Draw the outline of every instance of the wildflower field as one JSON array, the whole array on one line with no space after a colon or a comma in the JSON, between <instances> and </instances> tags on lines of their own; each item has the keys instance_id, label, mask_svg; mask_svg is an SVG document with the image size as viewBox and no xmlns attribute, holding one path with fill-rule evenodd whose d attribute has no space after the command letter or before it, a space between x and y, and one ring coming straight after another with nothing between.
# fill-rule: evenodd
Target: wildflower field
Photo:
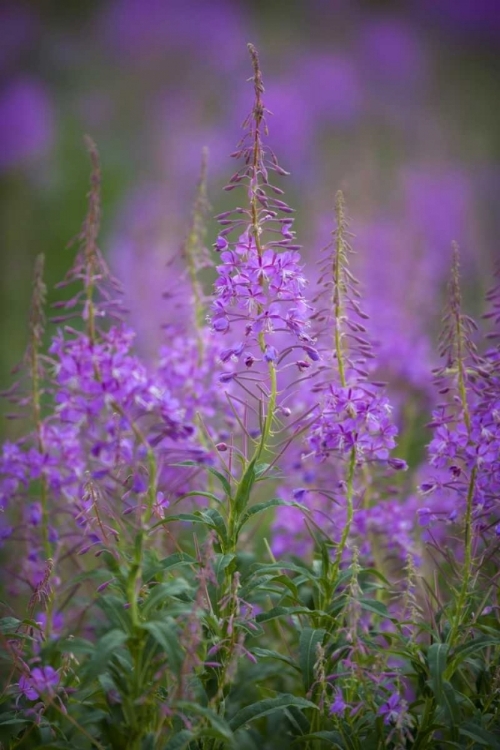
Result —
<instances>
[{"instance_id":1,"label":"wildflower field","mask_svg":"<svg viewBox=\"0 0 500 750\"><path fill-rule=\"evenodd\" d=\"M398 246L398 233L382 222L372 234L357 233L348 184L321 196L330 209L318 222L315 247L304 247L293 219L297 206L287 197L288 172L281 166L280 143L301 144L289 121L273 120L272 86L267 90L265 55L247 43L246 71L239 84L247 112L237 145L223 144L234 161L223 186L224 208L212 223L214 197L209 189L213 152L199 146L187 220L174 249L159 260L130 249L142 247L141 220L156 214L162 201L136 198L114 234L114 255L101 243L101 214L106 205L106 155L88 135L84 139L90 177L83 224L63 256L68 264L54 291L47 286L44 253L36 255L21 359L3 393L8 426L0 452L0 749L104 750L264 750L500 749L500 271L490 259L473 295L467 277L475 263L460 251L461 236L452 235L435 251L449 225L434 216L428 181L415 205L423 230L414 234L414 249ZM335 81L316 93L349 119L356 106L355 84L343 98ZM313 66L297 68L314 82ZM372 281L367 294L357 271ZM303 175L305 202L310 185L306 169Z\"/></svg>"}]
</instances>

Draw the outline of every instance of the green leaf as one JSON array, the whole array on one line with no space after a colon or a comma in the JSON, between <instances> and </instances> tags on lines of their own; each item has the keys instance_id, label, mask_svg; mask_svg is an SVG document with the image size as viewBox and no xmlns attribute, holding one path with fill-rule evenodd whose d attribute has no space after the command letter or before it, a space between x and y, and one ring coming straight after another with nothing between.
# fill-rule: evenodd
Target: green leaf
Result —
<instances>
[{"instance_id":1,"label":"green leaf","mask_svg":"<svg viewBox=\"0 0 500 750\"><path fill-rule=\"evenodd\" d=\"M370 611L386 619L394 620L394 618L390 617L386 606L384 603L376 600L363 598L363 599L358 600L362 608L367 611Z\"/></svg>"},{"instance_id":2,"label":"green leaf","mask_svg":"<svg viewBox=\"0 0 500 750\"><path fill-rule=\"evenodd\" d=\"M199 490L201 491L192 491L182 494L178 499L178 501L182 500L189 497L205 497L213 501L218 504L222 502L220 498L219 498L214 494L210 492Z\"/></svg>"},{"instance_id":3,"label":"green leaf","mask_svg":"<svg viewBox=\"0 0 500 750\"><path fill-rule=\"evenodd\" d=\"M0 726L16 725L20 726L24 724L31 724L34 722L31 720L22 718L19 714L8 713L10 714L3 714L0 718Z\"/></svg>"},{"instance_id":4,"label":"green leaf","mask_svg":"<svg viewBox=\"0 0 500 750\"><path fill-rule=\"evenodd\" d=\"M261 575L278 572L280 574L286 570L297 573L318 587L319 583L317 577L314 572L304 566L299 565L289 561L283 560L283 562L260 565L256 566L254 571L252 571L252 576L257 575Z\"/></svg>"},{"instance_id":5,"label":"green leaf","mask_svg":"<svg viewBox=\"0 0 500 750\"><path fill-rule=\"evenodd\" d=\"M164 571L174 569L179 567L192 565L196 564L196 559L185 553L179 552L181 553L175 553L153 564L144 571L144 581L148 582L157 574Z\"/></svg>"},{"instance_id":6,"label":"green leaf","mask_svg":"<svg viewBox=\"0 0 500 750\"><path fill-rule=\"evenodd\" d=\"M211 726L216 731L216 736L222 739L232 741L233 739L233 734L227 722L221 717L214 713L214 711L191 701L178 701L175 705L184 711L186 714L193 713L208 720Z\"/></svg>"},{"instance_id":7,"label":"green leaf","mask_svg":"<svg viewBox=\"0 0 500 750\"><path fill-rule=\"evenodd\" d=\"M453 729L460 724L461 714L457 699L460 695L447 680L443 680L442 685L442 704L445 710L450 725Z\"/></svg>"},{"instance_id":8,"label":"green leaf","mask_svg":"<svg viewBox=\"0 0 500 750\"><path fill-rule=\"evenodd\" d=\"M434 693L437 703L441 705L443 696L442 689L443 675L446 667L449 648L448 644L440 643L434 643L429 647L427 657L430 675L430 685Z\"/></svg>"},{"instance_id":9,"label":"green leaf","mask_svg":"<svg viewBox=\"0 0 500 750\"><path fill-rule=\"evenodd\" d=\"M310 614L313 612L309 608L297 606L292 607L276 606L267 612L259 613L256 617L256 621L260 623L285 616L289 617L295 614Z\"/></svg>"},{"instance_id":10,"label":"green leaf","mask_svg":"<svg viewBox=\"0 0 500 750\"><path fill-rule=\"evenodd\" d=\"M195 737L194 733L189 730L182 730L168 741L167 745L165 746L164 750L184 750Z\"/></svg>"},{"instance_id":11,"label":"green leaf","mask_svg":"<svg viewBox=\"0 0 500 750\"><path fill-rule=\"evenodd\" d=\"M282 506L304 508L300 504L282 500L279 498L274 498L267 501L261 502L254 505L242 516L238 529L239 530L243 527L250 518L260 513L273 507Z\"/></svg>"},{"instance_id":12,"label":"green leaf","mask_svg":"<svg viewBox=\"0 0 500 750\"><path fill-rule=\"evenodd\" d=\"M272 464L264 462L260 462L255 464L255 474L256 480L260 478L267 472L271 465Z\"/></svg>"},{"instance_id":13,"label":"green leaf","mask_svg":"<svg viewBox=\"0 0 500 750\"><path fill-rule=\"evenodd\" d=\"M188 522L198 524L202 524L215 530L218 534L221 541L225 543L227 540L227 532L224 520L219 511L215 509L209 509L204 511L197 511L194 513L183 513L167 516L152 527L153 529L171 522L178 521Z\"/></svg>"},{"instance_id":14,"label":"green leaf","mask_svg":"<svg viewBox=\"0 0 500 750\"><path fill-rule=\"evenodd\" d=\"M274 576L268 579L270 583L277 584L281 585L288 589L291 593L295 600L299 600L299 593L298 588L289 576L283 575L277 575L279 576Z\"/></svg>"},{"instance_id":15,"label":"green leaf","mask_svg":"<svg viewBox=\"0 0 500 750\"><path fill-rule=\"evenodd\" d=\"M332 743L332 747L337 748L340 750L344 750L344 745L342 736L340 732L335 730L329 731L325 730L306 735L304 735L300 738L302 742L306 740L315 739L320 739Z\"/></svg>"},{"instance_id":16,"label":"green leaf","mask_svg":"<svg viewBox=\"0 0 500 750\"><path fill-rule=\"evenodd\" d=\"M216 557L213 566L214 571L218 584L221 585L224 579L224 574L228 566L232 563L236 556L234 553L224 554L226 555L218 554Z\"/></svg>"},{"instance_id":17,"label":"green leaf","mask_svg":"<svg viewBox=\"0 0 500 750\"><path fill-rule=\"evenodd\" d=\"M87 679L92 680L100 674L105 671L108 663L115 651L119 649L126 642L128 637L126 633L119 629L115 628L104 635L97 643L93 654L85 668L85 675Z\"/></svg>"},{"instance_id":18,"label":"green leaf","mask_svg":"<svg viewBox=\"0 0 500 750\"><path fill-rule=\"evenodd\" d=\"M227 531L226 524L220 512L216 509L209 509L197 512L207 525L214 529L217 533L220 540L223 544L227 543Z\"/></svg>"},{"instance_id":19,"label":"green leaf","mask_svg":"<svg viewBox=\"0 0 500 750\"><path fill-rule=\"evenodd\" d=\"M107 591L105 596L100 597L97 601L98 606L102 609L108 618L112 626L125 632L132 633L132 626L129 611L125 608L126 602L125 598L114 596Z\"/></svg>"},{"instance_id":20,"label":"green leaf","mask_svg":"<svg viewBox=\"0 0 500 750\"><path fill-rule=\"evenodd\" d=\"M318 645L323 643L326 632L324 629L316 629L308 627L302 630L299 641L299 658L305 691L309 690L315 679L314 667L318 658L317 649Z\"/></svg>"},{"instance_id":21,"label":"green leaf","mask_svg":"<svg viewBox=\"0 0 500 750\"><path fill-rule=\"evenodd\" d=\"M94 653L95 649L95 645L89 640L79 637L70 637L66 638L55 640L54 645L55 648L62 653L69 653L77 655L89 655Z\"/></svg>"},{"instance_id":22,"label":"green leaf","mask_svg":"<svg viewBox=\"0 0 500 750\"><path fill-rule=\"evenodd\" d=\"M183 653L180 645L176 626L174 622L163 621L153 621L142 623L140 627L150 633L164 652L173 671L177 672L181 668L183 657Z\"/></svg>"},{"instance_id":23,"label":"green leaf","mask_svg":"<svg viewBox=\"0 0 500 750\"><path fill-rule=\"evenodd\" d=\"M489 748L489 750L500 750L500 743L498 740L498 735L494 735L482 727L472 722L466 722L459 728L460 734L465 736Z\"/></svg>"},{"instance_id":24,"label":"green leaf","mask_svg":"<svg viewBox=\"0 0 500 750\"><path fill-rule=\"evenodd\" d=\"M263 587L264 588L263 584L265 584L272 580L273 576L271 575L265 575L267 576L253 577L244 585L240 588L239 594L242 599L248 599L250 594L256 589Z\"/></svg>"},{"instance_id":25,"label":"green leaf","mask_svg":"<svg viewBox=\"0 0 500 750\"><path fill-rule=\"evenodd\" d=\"M168 603L168 601L176 598L183 594L192 593L192 586L184 578L176 578L176 579L162 583L157 584L152 587L146 599L141 608L142 614L147 617L153 610L161 607Z\"/></svg>"},{"instance_id":26,"label":"green leaf","mask_svg":"<svg viewBox=\"0 0 500 750\"><path fill-rule=\"evenodd\" d=\"M284 714L297 736L302 737L310 731L310 720L303 714L301 710L293 706L284 709Z\"/></svg>"},{"instance_id":27,"label":"green leaf","mask_svg":"<svg viewBox=\"0 0 500 750\"><path fill-rule=\"evenodd\" d=\"M496 638L487 636L476 638L467 643L461 645L452 651L450 660L458 665L463 660L470 655L474 655L481 649L490 646L498 646L500 643L500 633Z\"/></svg>"},{"instance_id":28,"label":"green leaf","mask_svg":"<svg viewBox=\"0 0 500 750\"><path fill-rule=\"evenodd\" d=\"M211 467L207 467L207 471L218 479L224 491L225 495L229 498L231 497L231 488L230 484L228 480L222 473L215 469Z\"/></svg>"},{"instance_id":29,"label":"green leaf","mask_svg":"<svg viewBox=\"0 0 500 750\"><path fill-rule=\"evenodd\" d=\"M5 617L0 619L0 633L5 634L9 634L14 633L22 624L20 620L14 617Z\"/></svg>"},{"instance_id":30,"label":"green leaf","mask_svg":"<svg viewBox=\"0 0 500 750\"><path fill-rule=\"evenodd\" d=\"M295 663L293 659L279 652L273 650L261 648L253 648L252 651L253 655L258 658L268 658L273 659L284 662L295 669L295 670L300 671L299 665Z\"/></svg>"},{"instance_id":31,"label":"green leaf","mask_svg":"<svg viewBox=\"0 0 500 750\"><path fill-rule=\"evenodd\" d=\"M113 554L109 550L105 549L100 553L100 559L106 563L106 567L116 575L118 576L120 573L120 566L117 560Z\"/></svg>"},{"instance_id":32,"label":"green leaf","mask_svg":"<svg viewBox=\"0 0 500 750\"><path fill-rule=\"evenodd\" d=\"M309 708L318 710L318 706L308 700L289 694L282 694L274 698L266 699L259 701L240 710L229 722L230 728L234 731L246 724L250 722L275 712L280 711L291 706L294 706L300 709L305 709Z\"/></svg>"},{"instance_id":33,"label":"green leaf","mask_svg":"<svg viewBox=\"0 0 500 750\"><path fill-rule=\"evenodd\" d=\"M248 504L255 479L255 469L256 459L254 458L249 464L240 481L238 487L234 500L234 507L235 511L238 515L243 512Z\"/></svg>"}]
</instances>

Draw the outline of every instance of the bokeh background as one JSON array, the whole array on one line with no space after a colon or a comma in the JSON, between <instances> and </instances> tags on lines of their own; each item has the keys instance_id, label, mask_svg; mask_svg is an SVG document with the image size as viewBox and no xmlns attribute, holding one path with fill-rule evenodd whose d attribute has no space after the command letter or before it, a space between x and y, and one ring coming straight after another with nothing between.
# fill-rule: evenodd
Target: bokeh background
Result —
<instances>
[{"instance_id":1,"label":"bokeh background","mask_svg":"<svg viewBox=\"0 0 500 750\"><path fill-rule=\"evenodd\" d=\"M20 360L26 343L31 271L36 254L46 253L49 302L58 298L52 288L73 262L66 244L78 231L85 213L89 166L82 135L89 132L100 148L103 173L103 224L101 245L116 275L123 281L133 322L139 332L138 345L148 357L154 351L169 313L160 294L176 281L166 263L182 242L204 146L209 148L209 195L214 214L231 207L235 195L221 190L235 169L230 156L241 134L240 126L253 101L246 43L251 40L259 50L266 88L271 144L291 176L286 180L287 200L297 211L297 229L310 275L331 230L333 197L338 188L345 190L357 251L356 270L362 281L382 364L395 387L399 378L420 392L429 387L428 371L435 360L435 342L453 239L461 245L467 307L479 316L498 252L500 173L500 3L496 0L414 0L386 2L343 0L125 0L4 0L0 7L0 390L9 386L11 368ZM216 239L215 222L208 227L208 240ZM16 430L3 421L2 432Z\"/></svg>"}]
</instances>

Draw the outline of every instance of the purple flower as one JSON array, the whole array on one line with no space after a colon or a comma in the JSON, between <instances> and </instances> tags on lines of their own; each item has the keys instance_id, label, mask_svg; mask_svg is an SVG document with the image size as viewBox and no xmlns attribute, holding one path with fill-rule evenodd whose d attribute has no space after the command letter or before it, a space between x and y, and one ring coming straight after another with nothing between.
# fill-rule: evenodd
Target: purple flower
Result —
<instances>
[{"instance_id":1,"label":"purple flower","mask_svg":"<svg viewBox=\"0 0 500 750\"><path fill-rule=\"evenodd\" d=\"M310 432L309 442L317 458L324 458L333 453L342 456L349 455L354 448L356 455L356 460L360 463L375 461L389 461L389 453L395 446L395 439L397 429L390 419L391 409L387 398L374 392L371 387L360 385L351 387L343 387L331 385L325 393L319 415ZM393 468L404 468L405 464L399 463Z\"/></svg>"},{"instance_id":2,"label":"purple flower","mask_svg":"<svg viewBox=\"0 0 500 750\"><path fill-rule=\"evenodd\" d=\"M399 721L406 710L406 704L397 692L393 692L388 699L378 710L378 714L383 717L385 724L394 724Z\"/></svg>"},{"instance_id":3,"label":"purple flower","mask_svg":"<svg viewBox=\"0 0 500 750\"><path fill-rule=\"evenodd\" d=\"M268 362L275 362L278 356L278 354L277 349L273 346L267 345L264 354L264 359Z\"/></svg>"},{"instance_id":4,"label":"purple flower","mask_svg":"<svg viewBox=\"0 0 500 750\"><path fill-rule=\"evenodd\" d=\"M57 671L50 666L45 666L40 668L36 667L27 675L22 675L19 681L19 692L30 700L36 700L46 694L53 695L60 681L60 677Z\"/></svg>"},{"instance_id":5,"label":"purple flower","mask_svg":"<svg viewBox=\"0 0 500 750\"><path fill-rule=\"evenodd\" d=\"M347 707L348 707L343 698L342 691L337 687L334 692L335 697L333 701L330 706L330 714L343 715Z\"/></svg>"},{"instance_id":6,"label":"purple flower","mask_svg":"<svg viewBox=\"0 0 500 750\"><path fill-rule=\"evenodd\" d=\"M215 249L219 252L220 252L228 248L228 242L226 238L221 236L219 236L216 241L214 245Z\"/></svg>"}]
</instances>

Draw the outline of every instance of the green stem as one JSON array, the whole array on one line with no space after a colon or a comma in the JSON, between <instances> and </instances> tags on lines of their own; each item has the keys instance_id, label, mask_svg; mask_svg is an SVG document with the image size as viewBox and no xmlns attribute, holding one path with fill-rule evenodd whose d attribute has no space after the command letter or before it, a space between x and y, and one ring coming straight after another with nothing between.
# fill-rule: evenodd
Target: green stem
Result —
<instances>
[{"instance_id":1,"label":"green stem","mask_svg":"<svg viewBox=\"0 0 500 750\"><path fill-rule=\"evenodd\" d=\"M339 545L337 549L337 553L333 568L333 579L335 580L339 570L343 554L344 553L351 528L354 514L353 502L354 486L353 488L354 473L356 461L356 452L354 447L351 451L348 469L348 474L346 484L346 509L347 513L346 520Z\"/></svg>"},{"instance_id":2,"label":"green stem","mask_svg":"<svg viewBox=\"0 0 500 750\"><path fill-rule=\"evenodd\" d=\"M471 579L472 575L472 545L473 541L472 534L472 522L473 500L477 470L475 466L472 470L469 482L465 519L464 542L464 561L462 577L462 583L456 605L455 616L448 640L453 644L463 617Z\"/></svg>"},{"instance_id":3,"label":"green stem","mask_svg":"<svg viewBox=\"0 0 500 750\"><path fill-rule=\"evenodd\" d=\"M267 412L259 444L254 456L254 459L258 460L266 449L267 446L272 435L272 428L274 419L274 415L276 407L277 391L277 378L276 369L273 363L271 361L268 366L270 385L270 391Z\"/></svg>"}]
</instances>

